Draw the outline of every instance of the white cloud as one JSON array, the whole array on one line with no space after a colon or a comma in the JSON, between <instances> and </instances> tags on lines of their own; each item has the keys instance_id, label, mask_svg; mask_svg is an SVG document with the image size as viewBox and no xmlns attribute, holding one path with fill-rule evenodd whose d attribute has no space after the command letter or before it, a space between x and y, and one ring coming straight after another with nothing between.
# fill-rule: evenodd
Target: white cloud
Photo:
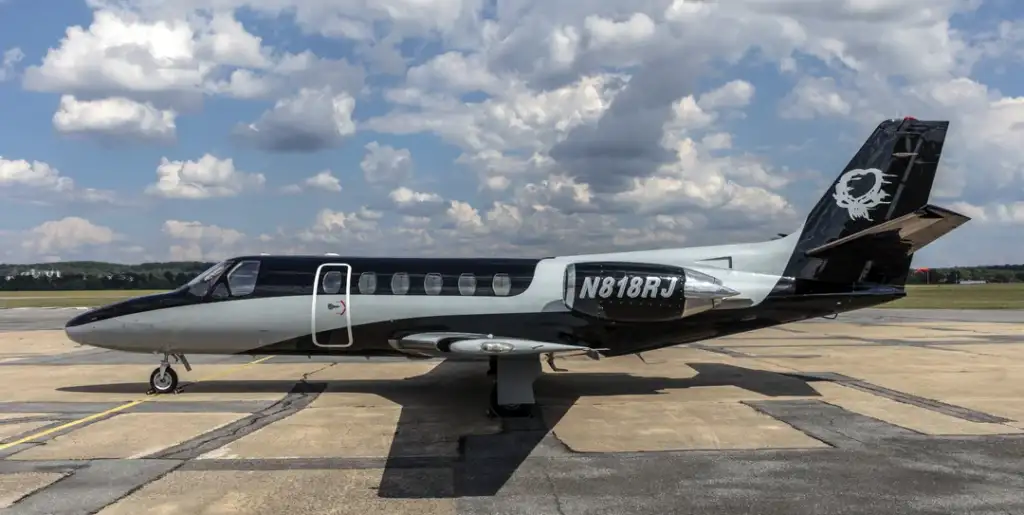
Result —
<instances>
[{"instance_id":1,"label":"white cloud","mask_svg":"<svg viewBox=\"0 0 1024 515\"><path fill-rule=\"evenodd\" d=\"M0 60L0 83L11 78L17 73L17 68L19 64L24 58L24 53L18 46L4 51Z\"/></svg>"},{"instance_id":2,"label":"white cloud","mask_svg":"<svg viewBox=\"0 0 1024 515\"><path fill-rule=\"evenodd\" d=\"M58 220L45 222L27 231L25 238L22 242L22 248L37 255L74 250L87 246L107 245L120 239L119 235L111 228L95 224L83 218L71 216Z\"/></svg>"},{"instance_id":3,"label":"white cloud","mask_svg":"<svg viewBox=\"0 0 1024 515\"><path fill-rule=\"evenodd\" d=\"M366 152L360 164L366 182L371 183L398 184L411 178L413 171L413 161L410 151L406 149L399 149L386 145L381 145L375 141L369 143L365 146Z\"/></svg>"},{"instance_id":4,"label":"white cloud","mask_svg":"<svg viewBox=\"0 0 1024 515\"><path fill-rule=\"evenodd\" d=\"M214 225L207 225L197 221L166 220L162 228L163 233L176 242L169 247L169 255L172 260L189 261L209 261L223 259L235 254L240 245L245 240L246 235L239 231Z\"/></svg>"},{"instance_id":5,"label":"white cloud","mask_svg":"<svg viewBox=\"0 0 1024 515\"><path fill-rule=\"evenodd\" d=\"M302 191L306 188L315 189L331 192L339 192L343 190L339 179L333 175L330 170L324 170L306 179L300 184L291 184L282 188L283 192L288 193L298 193Z\"/></svg>"},{"instance_id":6,"label":"white cloud","mask_svg":"<svg viewBox=\"0 0 1024 515\"><path fill-rule=\"evenodd\" d=\"M830 77L803 77L782 102L780 108L780 115L785 118L809 119L818 116L845 116L851 113L851 105L842 96L838 90L835 80Z\"/></svg>"},{"instance_id":7,"label":"white cloud","mask_svg":"<svg viewBox=\"0 0 1024 515\"><path fill-rule=\"evenodd\" d=\"M41 64L25 69L24 86L30 90L59 92L81 96L124 96L139 101L153 100L162 108L168 105L193 105L206 93L224 94L241 98L254 98L287 92L299 86L321 87L329 85L342 89L361 87L363 72L342 60L319 59L308 52L296 54L273 51L236 19L229 5L197 12L188 9L155 11L147 9L136 10L125 8L130 2L117 2L115 6L98 0L92 3L100 6L88 27L70 26L59 45L48 51Z\"/></svg>"},{"instance_id":8,"label":"white cloud","mask_svg":"<svg viewBox=\"0 0 1024 515\"><path fill-rule=\"evenodd\" d=\"M315 90L304 88L294 96L278 101L272 109L266 112L256 122L236 127L236 134L257 147L268 151L291 152L310 152L338 146L345 138L355 133L355 124L351 118L355 103L354 98L344 92L334 94L328 89Z\"/></svg>"},{"instance_id":9,"label":"white cloud","mask_svg":"<svg viewBox=\"0 0 1024 515\"><path fill-rule=\"evenodd\" d=\"M698 101L698 105L703 109L710 110L725 108L745 107L750 103L754 96L755 88L751 83L743 80L733 80L714 90L708 92L701 95Z\"/></svg>"},{"instance_id":10,"label":"white cloud","mask_svg":"<svg viewBox=\"0 0 1024 515\"><path fill-rule=\"evenodd\" d=\"M16 160L10 160L0 157L0 187L19 186L47 190L57 192L65 192L74 188L74 180L64 176L56 169L44 162L36 161L30 162L22 159Z\"/></svg>"},{"instance_id":11,"label":"white cloud","mask_svg":"<svg viewBox=\"0 0 1024 515\"><path fill-rule=\"evenodd\" d=\"M437 213L443 210L444 206L444 200L440 195L430 192L418 192L403 186L392 190L388 195L396 210L402 213L415 216L429 216Z\"/></svg>"},{"instance_id":12,"label":"white cloud","mask_svg":"<svg viewBox=\"0 0 1024 515\"><path fill-rule=\"evenodd\" d=\"M33 203L44 204L73 201L77 202L110 204L119 202L114 191L91 188L81 188L76 185L74 180L47 163L39 161L29 161L22 159L6 159L0 155L0 197L28 200Z\"/></svg>"},{"instance_id":13,"label":"white cloud","mask_svg":"<svg viewBox=\"0 0 1024 515\"><path fill-rule=\"evenodd\" d=\"M236 169L232 158L221 159L210 154L206 154L197 161L172 161L162 157L156 172L158 180L146 188L145 193L167 198L188 199L204 199L218 197L230 197L238 195L245 190L259 188L265 183L265 175L258 173L248 173Z\"/></svg>"},{"instance_id":14,"label":"white cloud","mask_svg":"<svg viewBox=\"0 0 1024 515\"><path fill-rule=\"evenodd\" d=\"M90 101L79 100L71 95L63 95L60 100L60 107L53 117L54 128L65 134L82 134L121 138L148 140L161 142L172 141L176 138L176 112L172 110L159 110L149 103L144 104L122 97L116 97Z\"/></svg>"}]
</instances>

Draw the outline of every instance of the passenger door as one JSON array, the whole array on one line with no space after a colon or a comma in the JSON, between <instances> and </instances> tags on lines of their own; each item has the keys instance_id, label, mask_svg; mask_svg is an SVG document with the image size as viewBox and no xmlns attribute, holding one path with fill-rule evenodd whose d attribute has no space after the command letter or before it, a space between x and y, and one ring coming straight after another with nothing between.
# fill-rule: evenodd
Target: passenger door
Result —
<instances>
[{"instance_id":1,"label":"passenger door","mask_svg":"<svg viewBox=\"0 0 1024 515\"><path fill-rule=\"evenodd\" d=\"M334 348L348 348L354 343L351 322L351 305L352 267L345 263L325 263L318 266L314 279L311 312L311 335L313 343L319 347Z\"/></svg>"}]
</instances>

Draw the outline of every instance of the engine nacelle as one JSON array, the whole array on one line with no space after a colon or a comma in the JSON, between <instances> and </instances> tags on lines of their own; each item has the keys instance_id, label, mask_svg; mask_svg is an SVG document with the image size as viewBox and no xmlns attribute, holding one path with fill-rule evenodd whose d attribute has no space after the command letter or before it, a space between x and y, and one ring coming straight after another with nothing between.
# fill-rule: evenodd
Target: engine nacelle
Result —
<instances>
[{"instance_id":1,"label":"engine nacelle","mask_svg":"<svg viewBox=\"0 0 1024 515\"><path fill-rule=\"evenodd\" d=\"M722 299L738 295L737 291L724 286L720 280L709 275L682 267L641 263L617 262L584 262L567 265L565 275L563 303L573 312L610 321L629 322L661 322L679 319L715 308Z\"/></svg>"}]
</instances>

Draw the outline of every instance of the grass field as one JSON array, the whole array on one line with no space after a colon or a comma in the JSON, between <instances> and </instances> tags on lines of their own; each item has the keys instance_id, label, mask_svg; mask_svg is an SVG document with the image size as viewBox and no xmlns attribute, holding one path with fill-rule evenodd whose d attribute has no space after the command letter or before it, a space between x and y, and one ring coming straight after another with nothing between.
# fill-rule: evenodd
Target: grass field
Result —
<instances>
[{"instance_id":1,"label":"grass field","mask_svg":"<svg viewBox=\"0 0 1024 515\"><path fill-rule=\"evenodd\" d=\"M1024 309L1024 283L1004 284L954 285L913 285L907 287L908 296L901 300L882 305L883 308L922 309ZM159 291L137 290L124 291L116 290L100 290L96 291L60 291L0 292L0 308L31 307L65 307L94 306L111 303L126 298L154 293Z\"/></svg>"},{"instance_id":2,"label":"grass field","mask_svg":"<svg viewBox=\"0 0 1024 515\"><path fill-rule=\"evenodd\" d=\"M0 291L0 308L33 307L89 307L107 304L132 297L160 292L151 290L98 290L90 291Z\"/></svg>"},{"instance_id":3,"label":"grass field","mask_svg":"<svg viewBox=\"0 0 1024 515\"><path fill-rule=\"evenodd\" d=\"M1000 284L959 285L909 285L907 289L908 295L903 299L879 306L883 308L923 309L1024 309L1024 283L1012 283Z\"/></svg>"}]
</instances>

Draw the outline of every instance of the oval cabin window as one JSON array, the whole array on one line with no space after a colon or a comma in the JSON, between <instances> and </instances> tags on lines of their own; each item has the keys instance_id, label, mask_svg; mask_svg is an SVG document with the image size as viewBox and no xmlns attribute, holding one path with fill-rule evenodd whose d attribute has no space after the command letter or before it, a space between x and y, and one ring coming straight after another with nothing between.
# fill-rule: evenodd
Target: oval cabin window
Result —
<instances>
[{"instance_id":1,"label":"oval cabin window","mask_svg":"<svg viewBox=\"0 0 1024 515\"><path fill-rule=\"evenodd\" d=\"M340 292L343 280L341 271L329 271L322 277L322 291L326 294L337 294Z\"/></svg>"},{"instance_id":2,"label":"oval cabin window","mask_svg":"<svg viewBox=\"0 0 1024 515\"><path fill-rule=\"evenodd\" d=\"M403 295L408 292L410 285L410 280L408 274L404 272L397 273L392 276L391 285L392 293L396 295Z\"/></svg>"},{"instance_id":3,"label":"oval cabin window","mask_svg":"<svg viewBox=\"0 0 1024 515\"><path fill-rule=\"evenodd\" d=\"M363 272L360 276L358 284L359 292L367 295L375 293L377 285L377 278L375 273L371 272Z\"/></svg>"},{"instance_id":4,"label":"oval cabin window","mask_svg":"<svg viewBox=\"0 0 1024 515\"><path fill-rule=\"evenodd\" d=\"M441 275L436 273L429 273L424 278L424 289L427 295L437 295L441 293L443 286L443 279Z\"/></svg>"},{"instance_id":5,"label":"oval cabin window","mask_svg":"<svg viewBox=\"0 0 1024 515\"><path fill-rule=\"evenodd\" d=\"M511 278L506 274L496 274L493 278L493 282L492 287L493 291L496 296L508 296L511 290Z\"/></svg>"},{"instance_id":6,"label":"oval cabin window","mask_svg":"<svg viewBox=\"0 0 1024 515\"><path fill-rule=\"evenodd\" d=\"M459 293L464 296L471 296L475 294L477 283L475 275L467 273L460 275L458 282Z\"/></svg>"}]
</instances>

